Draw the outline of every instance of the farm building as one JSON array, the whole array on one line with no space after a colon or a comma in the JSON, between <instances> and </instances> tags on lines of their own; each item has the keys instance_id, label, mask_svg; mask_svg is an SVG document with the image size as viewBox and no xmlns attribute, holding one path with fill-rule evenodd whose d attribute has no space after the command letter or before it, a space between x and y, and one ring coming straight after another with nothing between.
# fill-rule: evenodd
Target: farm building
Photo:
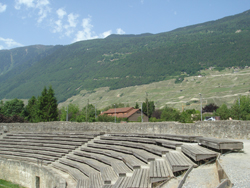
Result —
<instances>
[{"instance_id":1,"label":"farm building","mask_svg":"<svg viewBox=\"0 0 250 188\"><path fill-rule=\"evenodd\" d=\"M118 118L128 118L128 121L138 121L138 120L141 116L141 111L140 109L136 109L132 107L126 107L124 108L116 108L110 109L101 113L101 115L108 114L106 115L112 116L116 116ZM143 118L143 122L148 122L148 118L143 112L142 114Z\"/></svg>"}]
</instances>

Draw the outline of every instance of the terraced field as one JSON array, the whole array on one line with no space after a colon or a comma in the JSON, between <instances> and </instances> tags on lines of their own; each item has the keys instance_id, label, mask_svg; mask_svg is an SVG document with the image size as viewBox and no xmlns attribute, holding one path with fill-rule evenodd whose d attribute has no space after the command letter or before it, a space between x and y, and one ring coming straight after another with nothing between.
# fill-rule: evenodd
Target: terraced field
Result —
<instances>
[{"instance_id":1,"label":"terraced field","mask_svg":"<svg viewBox=\"0 0 250 188\"><path fill-rule=\"evenodd\" d=\"M167 105L180 109L188 109L192 108L196 109L200 108L200 92L202 95L203 106L210 103L214 103L218 105L225 103L230 107L238 97L242 95L249 95L250 87L249 77L250 75L250 68L246 68L244 69L227 69L220 72L213 70L206 70L200 73L205 76L200 77L198 76L186 77L182 83L176 84L174 79L138 86L128 87L115 90L109 90L109 88L99 88L93 91L82 90L80 94L70 98L66 101L59 104L59 108L67 105L70 103L78 104L80 108L86 105L88 100L92 104L96 104L98 110L115 103L124 103L130 106L134 106L136 102L140 103L144 101L147 93L149 100L153 100L155 102L156 108L162 108Z\"/></svg>"}]
</instances>

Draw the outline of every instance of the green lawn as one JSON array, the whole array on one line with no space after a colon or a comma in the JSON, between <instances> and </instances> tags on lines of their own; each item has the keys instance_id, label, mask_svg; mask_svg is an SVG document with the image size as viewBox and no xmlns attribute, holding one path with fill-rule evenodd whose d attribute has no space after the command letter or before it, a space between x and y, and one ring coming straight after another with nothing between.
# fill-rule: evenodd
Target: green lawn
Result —
<instances>
[{"instance_id":1,"label":"green lawn","mask_svg":"<svg viewBox=\"0 0 250 188\"><path fill-rule=\"evenodd\" d=\"M21 186L10 182L9 181L1 180L0 178L0 188L25 188Z\"/></svg>"}]
</instances>

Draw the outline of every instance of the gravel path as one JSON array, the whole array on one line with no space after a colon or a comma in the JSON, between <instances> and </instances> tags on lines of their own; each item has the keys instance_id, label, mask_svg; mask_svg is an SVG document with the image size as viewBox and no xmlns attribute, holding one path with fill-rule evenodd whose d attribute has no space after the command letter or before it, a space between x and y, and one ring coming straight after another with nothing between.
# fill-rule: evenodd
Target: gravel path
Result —
<instances>
[{"instance_id":1,"label":"gravel path","mask_svg":"<svg viewBox=\"0 0 250 188\"><path fill-rule=\"evenodd\" d=\"M244 147L243 152L235 152L224 155L223 154L220 158L220 161L226 173L233 184L233 188L250 188L250 140L238 140L244 142Z\"/></svg>"},{"instance_id":2,"label":"gravel path","mask_svg":"<svg viewBox=\"0 0 250 188\"><path fill-rule=\"evenodd\" d=\"M217 169L215 163L214 164L210 164L198 167L199 168L193 168L193 169L187 177L187 178L183 186L183 188L214 188L218 186L219 182L218 176L217 173ZM162 188L177 188L180 182L183 178L184 174L180 176L172 179L161 187Z\"/></svg>"},{"instance_id":3,"label":"gravel path","mask_svg":"<svg viewBox=\"0 0 250 188\"><path fill-rule=\"evenodd\" d=\"M210 164L201 166L192 170L188 176L183 186L183 188L214 188L218 186L219 182L218 176L217 173L217 169L215 163L214 164Z\"/></svg>"}]
</instances>

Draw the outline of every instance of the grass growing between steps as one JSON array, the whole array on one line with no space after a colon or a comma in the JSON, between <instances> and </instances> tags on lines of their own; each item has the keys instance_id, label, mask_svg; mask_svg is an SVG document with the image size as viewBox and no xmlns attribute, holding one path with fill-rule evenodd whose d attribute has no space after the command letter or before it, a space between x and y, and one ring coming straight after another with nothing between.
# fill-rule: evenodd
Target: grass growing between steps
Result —
<instances>
[{"instance_id":1,"label":"grass growing between steps","mask_svg":"<svg viewBox=\"0 0 250 188\"><path fill-rule=\"evenodd\" d=\"M0 178L0 188L26 188L24 187L23 187L19 185L12 183L8 181L2 180Z\"/></svg>"}]
</instances>

